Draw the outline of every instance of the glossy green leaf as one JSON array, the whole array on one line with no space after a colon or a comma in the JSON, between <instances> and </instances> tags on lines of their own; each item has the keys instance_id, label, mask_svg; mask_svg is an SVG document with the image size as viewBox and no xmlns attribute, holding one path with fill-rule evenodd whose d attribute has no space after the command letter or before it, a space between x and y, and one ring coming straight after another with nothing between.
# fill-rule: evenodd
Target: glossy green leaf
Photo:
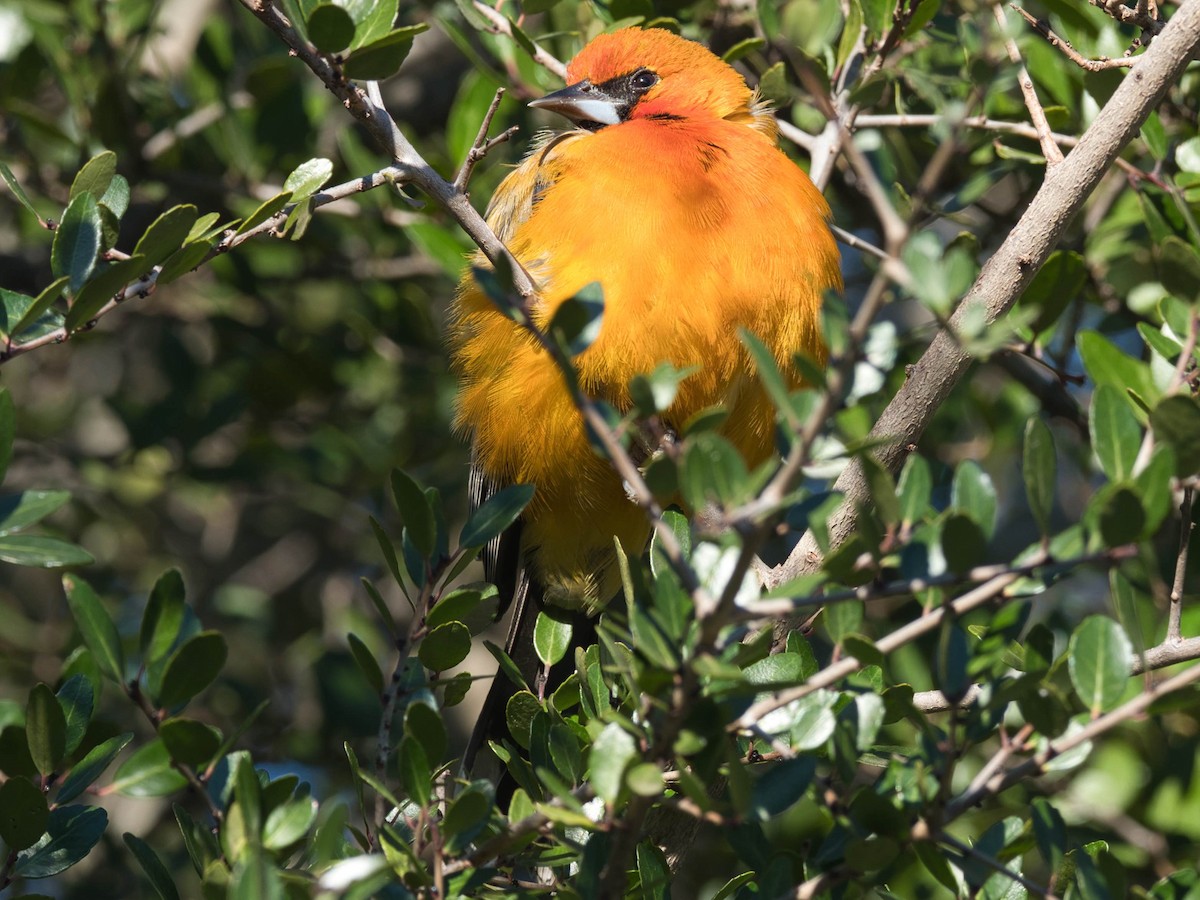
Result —
<instances>
[{"instance_id":1,"label":"glossy green leaf","mask_svg":"<svg viewBox=\"0 0 1200 900\"><path fill-rule=\"evenodd\" d=\"M1200 403L1193 397L1177 395L1165 399L1154 408L1150 418L1151 426L1156 437L1170 446L1174 452L1176 465L1176 474L1183 478L1200 471Z\"/></svg>"},{"instance_id":2,"label":"glossy green leaf","mask_svg":"<svg viewBox=\"0 0 1200 900\"><path fill-rule=\"evenodd\" d=\"M156 739L141 747L118 767L108 790L131 797L151 797L166 796L183 789L187 783L185 777L173 767L168 750L161 739Z\"/></svg>"},{"instance_id":3,"label":"glossy green leaf","mask_svg":"<svg viewBox=\"0 0 1200 900\"><path fill-rule=\"evenodd\" d=\"M284 191L291 191L291 202L297 203L307 199L319 191L332 176L333 164L330 160L323 158L312 158L301 164L289 174L283 185Z\"/></svg>"},{"instance_id":4,"label":"glossy green leaf","mask_svg":"<svg viewBox=\"0 0 1200 900\"><path fill-rule=\"evenodd\" d=\"M91 193L82 193L72 199L55 233L51 256L52 266L55 276L68 276L70 289L73 293L80 290L91 274L96 264L101 247L102 226L98 204Z\"/></svg>"},{"instance_id":5,"label":"glossy green leaf","mask_svg":"<svg viewBox=\"0 0 1200 900\"><path fill-rule=\"evenodd\" d=\"M171 654L163 674L157 701L163 707L169 709L185 704L211 684L219 674L225 663L228 651L224 636L217 631L205 631L191 637L181 645Z\"/></svg>"},{"instance_id":6,"label":"glossy green leaf","mask_svg":"<svg viewBox=\"0 0 1200 900\"><path fill-rule=\"evenodd\" d=\"M71 494L66 491L49 491L31 490L16 494L0 496L0 536L4 536L32 525L54 512L70 500Z\"/></svg>"},{"instance_id":7,"label":"glossy green leaf","mask_svg":"<svg viewBox=\"0 0 1200 900\"><path fill-rule=\"evenodd\" d=\"M120 684L124 677L124 658L120 637L115 625L97 595L87 583L77 576L67 575L62 579L70 609L82 636L101 670L105 675Z\"/></svg>"},{"instance_id":8,"label":"glossy green leaf","mask_svg":"<svg viewBox=\"0 0 1200 900\"><path fill-rule=\"evenodd\" d=\"M172 760L194 767L201 767L212 760L221 746L221 734L216 728L195 720L178 717L165 719L159 726L159 734Z\"/></svg>"},{"instance_id":9,"label":"glossy green leaf","mask_svg":"<svg viewBox=\"0 0 1200 900\"><path fill-rule=\"evenodd\" d=\"M395 29L384 36L359 47L348 56L343 67L347 77L359 80L383 80L395 74L400 68L411 49L414 36L428 29L428 25L420 24Z\"/></svg>"},{"instance_id":10,"label":"glossy green leaf","mask_svg":"<svg viewBox=\"0 0 1200 900\"><path fill-rule=\"evenodd\" d=\"M0 561L32 567L51 568L89 564L94 561L91 555L78 546L58 539L40 535L18 534L11 534L0 537Z\"/></svg>"},{"instance_id":11,"label":"glossy green leaf","mask_svg":"<svg viewBox=\"0 0 1200 900\"><path fill-rule=\"evenodd\" d=\"M156 284L161 287L192 271L206 259L211 249L210 244L206 241L201 241L186 244L180 249L168 257L162 264Z\"/></svg>"},{"instance_id":12,"label":"glossy green leaf","mask_svg":"<svg viewBox=\"0 0 1200 900\"><path fill-rule=\"evenodd\" d=\"M133 737L132 733L125 733L110 738L94 747L77 763L72 768L60 785L55 800L60 805L66 803L80 795L93 784L116 758Z\"/></svg>"},{"instance_id":13,"label":"glossy green leaf","mask_svg":"<svg viewBox=\"0 0 1200 900\"><path fill-rule=\"evenodd\" d=\"M1072 635L1068 649L1068 661L1070 678L1080 698L1094 716L1111 709L1121 700L1127 686L1134 657L1132 645L1124 631L1114 620L1101 616L1090 616L1077 627Z\"/></svg>"},{"instance_id":14,"label":"glossy green leaf","mask_svg":"<svg viewBox=\"0 0 1200 900\"><path fill-rule=\"evenodd\" d=\"M978 463L973 460L966 460L956 467L952 486L951 503L952 507L965 513L979 525L985 537L990 539L995 532L997 505L997 494L991 479Z\"/></svg>"},{"instance_id":15,"label":"glossy green leaf","mask_svg":"<svg viewBox=\"0 0 1200 900\"><path fill-rule=\"evenodd\" d=\"M356 664L375 694L381 694L384 686L382 672L371 651L357 635L351 633L346 636L351 652Z\"/></svg>"},{"instance_id":16,"label":"glossy green leaf","mask_svg":"<svg viewBox=\"0 0 1200 900\"><path fill-rule=\"evenodd\" d=\"M140 632L140 647L144 664L149 667L166 657L178 640L184 626L186 608L184 583L179 569L169 569L160 576L152 589L142 618Z\"/></svg>"},{"instance_id":17,"label":"glossy green leaf","mask_svg":"<svg viewBox=\"0 0 1200 900\"><path fill-rule=\"evenodd\" d=\"M393 29L398 12L398 0L343 0L342 4L350 14L356 24L355 36L351 48L355 49L383 37Z\"/></svg>"},{"instance_id":18,"label":"glossy green leaf","mask_svg":"<svg viewBox=\"0 0 1200 900\"><path fill-rule=\"evenodd\" d=\"M545 665L550 666L562 660L570 648L573 630L571 617L569 613L546 606L538 612L534 630L534 647L539 660Z\"/></svg>"},{"instance_id":19,"label":"glossy green leaf","mask_svg":"<svg viewBox=\"0 0 1200 900\"><path fill-rule=\"evenodd\" d=\"M462 662L470 651L471 638L469 630L460 622L452 621L431 630L421 643L418 650L418 656L423 666L432 671L439 672L452 668Z\"/></svg>"},{"instance_id":20,"label":"glossy green leaf","mask_svg":"<svg viewBox=\"0 0 1200 900\"><path fill-rule=\"evenodd\" d=\"M254 229L266 222L283 210L291 200L291 191L282 191L265 201L248 217L237 227L236 234L241 235Z\"/></svg>"},{"instance_id":21,"label":"glossy green leaf","mask_svg":"<svg viewBox=\"0 0 1200 900\"><path fill-rule=\"evenodd\" d=\"M105 150L90 159L78 172L71 186L69 198L72 202L81 194L90 192L98 200L107 192L116 172L117 158L115 153Z\"/></svg>"},{"instance_id":22,"label":"glossy green leaf","mask_svg":"<svg viewBox=\"0 0 1200 900\"><path fill-rule=\"evenodd\" d=\"M404 732L420 743L425 752L426 759L434 764L440 763L445 757L449 744L449 740L445 723L440 713L426 702L413 702L406 708L404 719Z\"/></svg>"},{"instance_id":23,"label":"glossy green leaf","mask_svg":"<svg viewBox=\"0 0 1200 900\"><path fill-rule=\"evenodd\" d=\"M1099 384L1094 392L1089 419L1089 429L1093 447L1108 478L1113 481L1124 480L1131 475L1141 442L1142 432L1132 409L1119 389L1110 384Z\"/></svg>"},{"instance_id":24,"label":"glossy green leaf","mask_svg":"<svg viewBox=\"0 0 1200 900\"><path fill-rule=\"evenodd\" d=\"M1057 465L1054 438L1048 426L1039 418L1032 418L1026 425L1023 448L1023 474L1027 498L1035 520L1044 536L1050 533L1050 521L1054 506L1057 471Z\"/></svg>"},{"instance_id":25,"label":"glossy green leaf","mask_svg":"<svg viewBox=\"0 0 1200 900\"><path fill-rule=\"evenodd\" d=\"M1200 252L1192 245L1175 236L1170 236L1158 247L1160 279L1163 285L1172 295L1188 303L1200 302Z\"/></svg>"},{"instance_id":26,"label":"glossy green leaf","mask_svg":"<svg viewBox=\"0 0 1200 900\"><path fill-rule=\"evenodd\" d=\"M57 875L83 859L100 840L107 825L107 812L99 807L67 806L54 809L50 813L45 834L37 843L19 853L12 872L29 880Z\"/></svg>"},{"instance_id":27,"label":"glossy green leaf","mask_svg":"<svg viewBox=\"0 0 1200 900\"><path fill-rule=\"evenodd\" d=\"M104 306L112 300L130 284L136 281L147 269L144 258L136 256L109 264L91 274L87 282L77 293L65 317L64 324L68 331L74 331L88 324Z\"/></svg>"},{"instance_id":28,"label":"glossy green leaf","mask_svg":"<svg viewBox=\"0 0 1200 900\"><path fill-rule=\"evenodd\" d=\"M428 559L434 552L436 545L436 527L433 510L421 486L404 471L398 469L392 471L391 482L393 496L402 520L409 536L423 557Z\"/></svg>"},{"instance_id":29,"label":"glossy green leaf","mask_svg":"<svg viewBox=\"0 0 1200 900\"><path fill-rule=\"evenodd\" d=\"M964 574L972 568L980 563L987 547L987 539L983 530L974 517L961 513L954 513L944 519L941 531L941 543L946 562L950 570L958 574Z\"/></svg>"},{"instance_id":30,"label":"glossy green leaf","mask_svg":"<svg viewBox=\"0 0 1200 900\"><path fill-rule=\"evenodd\" d=\"M78 673L66 679L56 693L57 701L63 712L65 728L64 758L74 753L81 743L91 720L94 706L94 695L91 683L87 677Z\"/></svg>"},{"instance_id":31,"label":"glossy green leaf","mask_svg":"<svg viewBox=\"0 0 1200 900\"><path fill-rule=\"evenodd\" d=\"M1126 485L1109 485L1107 489L1098 492L1093 501L1098 513L1100 533L1107 545L1113 547L1136 541L1144 532L1146 520L1139 497L1136 492Z\"/></svg>"},{"instance_id":32,"label":"glossy green leaf","mask_svg":"<svg viewBox=\"0 0 1200 900\"><path fill-rule=\"evenodd\" d=\"M424 806L430 802L432 786L432 771L421 742L407 736L401 739L397 751L397 768L403 785L408 796L419 805Z\"/></svg>"},{"instance_id":33,"label":"glossy green leaf","mask_svg":"<svg viewBox=\"0 0 1200 900\"><path fill-rule=\"evenodd\" d=\"M11 776L0 785L0 838L11 852L22 851L36 843L46 830L49 817L49 810L46 798L42 791L25 777Z\"/></svg>"},{"instance_id":34,"label":"glossy green leaf","mask_svg":"<svg viewBox=\"0 0 1200 900\"><path fill-rule=\"evenodd\" d=\"M556 339L568 357L577 356L589 348L598 337L603 324L605 306L603 290L598 282L592 282L582 288L573 296L563 301L555 311L546 329L549 334Z\"/></svg>"},{"instance_id":35,"label":"glossy green leaf","mask_svg":"<svg viewBox=\"0 0 1200 900\"><path fill-rule=\"evenodd\" d=\"M61 327L63 319L61 314L50 308L61 296L69 280L65 275L52 282L35 298L0 288L0 336L6 340L22 337L26 340L32 340Z\"/></svg>"},{"instance_id":36,"label":"glossy green leaf","mask_svg":"<svg viewBox=\"0 0 1200 900\"><path fill-rule=\"evenodd\" d=\"M913 453L905 460L896 489L900 505L901 521L907 525L912 525L924 517L929 509L932 486L932 478L928 462L917 453Z\"/></svg>"},{"instance_id":37,"label":"glossy green leaf","mask_svg":"<svg viewBox=\"0 0 1200 900\"><path fill-rule=\"evenodd\" d=\"M152 847L141 839L126 831L123 835L123 840L134 856L154 891L161 900L178 900L179 895L171 874Z\"/></svg>"},{"instance_id":38,"label":"glossy green leaf","mask_svg":"<svg viewBox=\"0 0 1200 900\"><path fill-rule=\"evenodd\" d=\"M804 796L816 773L816 763L813 757L805 756L795 759L785 760L769 765L755 781L751 801L752 814L761 821L767 821L790 807Z\"/></svg>"},{"instance_id":39,"label":"glossy green leaf","mask_svg":"<svg viewBox=\"0 0 1200 900\"><path fill-rule=\"evenodd\" d=\"M0 176L23 207L37 218L39 222L44 225L45 221L37 212L27 194L14 175L8 165L0 160Z\"/></svg>"},{"instance_id":40,"label":"glossy green leaf","mask_svg":"<svg viewBox=\"0 0 1200 900\"><path fill-rule=\"evenodd\" d=\"M307 797L296 797L273 809L268 815L263 830L263 845L269 850L282 850L305 838L316 819L318 808L317 800Z\"/></svg>"},{"instance_id":41,"label":"glossy green leaf","mask_svg":"<svg viewBox=\"0 0 1200 900\"><path fill-rule=\"evenodd\" d=\"M487 824L494 805L494 793L491 785L486 785L486 790L482 782L476 782L460 793L450 804L443 819L442 828L449 845L450 852L462 852Z\"/></svg>"},{"instance_id":42,"label":"glossy green leaf","mask_svg":"<svg viewBox=\"0 0 1200 900\"><path fill-rule=\"evenodd\" d=\"M637 746L633 737L616 723L610 723L603 728L593 741L589 755L590 782L596 794L609 804L616 803L624 781L625 772L638 758Z\"/></svg>"},{"instance_id":43,"label":"glossy green leaf","mask_svg":"<svg viewBox=\"0 0 1200 900\"><path fill-rule=\"evenodd\" d=\"M460 544L464 547L481 547L513 524L534 496L535 489L533 484L519 484L505 487L495 493L470 516L460 535Z\"/></svg>"},{"instance_id":44,"label":"glossy green leaf","mask_svg":"<svg viewBox=\"0 0 1200 900\"><path fill-rule=\"evenodd\" d=\"M173 206L155 219L138 240L132 255L142 257L147 270L161 264L172 254L181 248L197 218L198 210L193 204Z\"/></svg>"},{"instance_id":45,"label":"glossy green leaf","mask_svg":"<svg viewBox=\"0 0 1200 900\"><path fill-rule=\"evenodd\" d=\"M846 636L858 630L861 625L864 615L864 606L861 600L849 600L830 604L825 607L821 615L825 629L833 643L840 644Z\"/></svg>"},{"instance_id":46,"label":"glossy green leaf","mask_svg":"<svg viewBox=\"0 0 1200 900\"><path fill-rule=\"evenodd\" d=\"M306 26L309 38L320 52L331 54L339 52L349 46L355 35L355 22L342 6L324 2L318 4L309 14L306 21Z\"/></svg>"},{"instance_id":47,"label":"glossy green leaf","mask_svg":"<svg viewBox=\"0 0 1200 900\"><path fill-rule=\"evenodd\" d=\"M1122 391L1131 390L1149 402L1157 400L1160 392L1154 383L1148 365L1130 356L1122 351L1106 337L1096 331L1080 331L1077 340L1078 350L1088 373L1097 384L1110 384Z\"/></svg>"},{"instance_id":48,"label":"glossy green leaf","mask_svg":"<svg viewBox=\"0 0 1200 900\"><path fill-rule=\"evenodd\" d=\"M682 464L680 470L680 488L686 502L694 509L702 509L710 503L733 504L745 498L749 487L749 479L745 461L728 440L714 433L703 433L690 438L685 446Z\"/></svg>"}]
</instances>

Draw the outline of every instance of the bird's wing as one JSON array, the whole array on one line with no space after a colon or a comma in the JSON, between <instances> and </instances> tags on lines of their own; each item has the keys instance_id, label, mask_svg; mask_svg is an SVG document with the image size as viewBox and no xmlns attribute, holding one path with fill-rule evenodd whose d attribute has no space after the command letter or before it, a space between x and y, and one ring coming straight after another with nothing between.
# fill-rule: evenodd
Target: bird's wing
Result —
<instances>
[{"instance_id":1,"label":"bird's wing","mask_svg":"<svg viewBox=\"0 0 1200 900\"><path fill-rule=\"evenodd\" d=\"M491 199L486 212L487 221L501 241L508 243L520 225L527 221L547 188L553 184L559 175L555 151L561 144L585 134L579 130L561 133L544 132L535 138L530 152L511 174L503 181Z\"/></svg>"}]
</instances>

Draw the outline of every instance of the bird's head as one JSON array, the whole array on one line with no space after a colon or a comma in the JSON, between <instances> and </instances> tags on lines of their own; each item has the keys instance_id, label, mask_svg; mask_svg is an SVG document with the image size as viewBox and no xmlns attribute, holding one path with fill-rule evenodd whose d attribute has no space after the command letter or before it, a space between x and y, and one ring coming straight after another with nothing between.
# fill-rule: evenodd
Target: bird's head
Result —
<instances>
[{"instance_id":1,"label":"bird's head","mask_svg":"<svg viewBox=\"0 0 1200 900\"><path fill-rule=\"evenodd\" d=\"M701 45L661 29L628 28L596 37L568 64L568 87L529 103L533 107L546 109L564 116L583 129L593 131L634 119L672 119L705 116L724 118L742 117L752 111L752 93L741 76L732 68Z\"/></svg>"}]
</instances>

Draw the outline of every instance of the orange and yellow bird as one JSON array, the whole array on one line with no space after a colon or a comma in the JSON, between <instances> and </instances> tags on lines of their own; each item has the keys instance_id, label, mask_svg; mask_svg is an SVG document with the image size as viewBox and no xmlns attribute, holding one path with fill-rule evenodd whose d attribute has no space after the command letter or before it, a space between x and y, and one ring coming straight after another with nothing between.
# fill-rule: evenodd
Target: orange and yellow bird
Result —
<instances>
[{"instance_id":1,"label":"orange and yellow bird","mask_svg":"<svg viewBox=\"0 0 1200 900\"><path fill-rule=\"evenodd\" d=\"M737 72L704 47L664 30L628 28L594 38L568 66L569 86L529 104L564 116L574 127L541 141L498 188L487 213L489 223L537 284L532 316L545 327L561 303L592 282L600 282L606 304L596 341L575 360L582 391L623 411L630 407L629 381L664 361L696 370L684 380L663 419L677 431L692 414L719 403L729 411L721 432L753 466L773 453L775 414L737 333L743 327L765 341L785 373L798 384L793 353L824 359L818 320L823 293L841 287L838 254L828 225L829 207L806 175L777 147L775 119ZM477 472L489 486L531 482L537 490L520 523L519 563L550 604L595 614L619 588L613 537L633 556L641 552L650 533L644 513L631 501L622 480L590 447L580 415L553 360L524 329L498 310L468 274L461 285L451 324L452 355L461 380L456 423L471 439Z\"/></svg>"}]
</instances>

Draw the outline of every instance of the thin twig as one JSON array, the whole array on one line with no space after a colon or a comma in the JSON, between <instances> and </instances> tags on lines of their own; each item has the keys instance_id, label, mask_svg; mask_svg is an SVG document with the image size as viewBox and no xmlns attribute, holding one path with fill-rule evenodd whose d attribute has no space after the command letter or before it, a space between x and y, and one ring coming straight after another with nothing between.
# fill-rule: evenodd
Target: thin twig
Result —
<instances>
[{"instance_id":1,"label":"thin twig","mask_svg":"<svg viewBox=\"0 0 1200 900\"><path fill-rule=\"evenodd\" d=\"M508 129L496 137L489 140L488 135L492 122L505 92L505 88L498 88L481 124L479 131L454 181L455 188L465 193L470 178L477 163L483 159L494 147L511 139L519 129L516 125Z\"/></svg>"},{"instance_id":2,"label":"thin twig","mask_svg":"<svg viewBox=\"0 0 1200 900\"><path fill-rule=\"evenodd\" d=\"M1010 60L1018 67L1018 81L1044 156L1048 165L1052 166L1063 161L1063 155L1054 139L1043 108L1038 97L1030 75L1022 60L1020 52L1015 41L1007 32L1007 21L1001 4L995 4L992 9Z\"/></svg>"},{"instance_id":3,"label":"thin twig","mask_svg":"<svg viewBox=\"0 0 1200 900\"><path fill-rule=\"evenodd\" d=\"M495 33L512 38L512 24L504 14L480 0L473 0L472 7L488 20ZM567 76L567 66L551 54L535 41L530 39L533 50L532 58L537 63L556 75L565 80Z\"/></svg>"},{"instance_id":4,"label":"thin twig","mask_svg":"<svg viewBox=\"0 0 1200 900\"><path fill-rule=\"evenodd\" d=\"M1175 643L1182 641L1181 624L1184 586L1187 568L1190 538L1193 529L1192 514L1194 491L1191 487L1184 489L1180 509L1181 516L1179 546L1171 591L1167 632L1167 641Z\"/></svg>"},{"instance_id":5,"label":"thin twig","mask_svg":"<svg viewBox=\"0 0 1200 900\"><path fill-rule=\"evenodd\" d=\"M1073 48L1070 42L1057 35L1045 21L1036 18L1016 4L1010 4L1011 8L1023 17L1028 24L1032 27L1054 47L1083 69L1093 72L1114 68L1131 67L1137 59L1135 57L1088 59Z\"/></svg>"}]
</instances>

